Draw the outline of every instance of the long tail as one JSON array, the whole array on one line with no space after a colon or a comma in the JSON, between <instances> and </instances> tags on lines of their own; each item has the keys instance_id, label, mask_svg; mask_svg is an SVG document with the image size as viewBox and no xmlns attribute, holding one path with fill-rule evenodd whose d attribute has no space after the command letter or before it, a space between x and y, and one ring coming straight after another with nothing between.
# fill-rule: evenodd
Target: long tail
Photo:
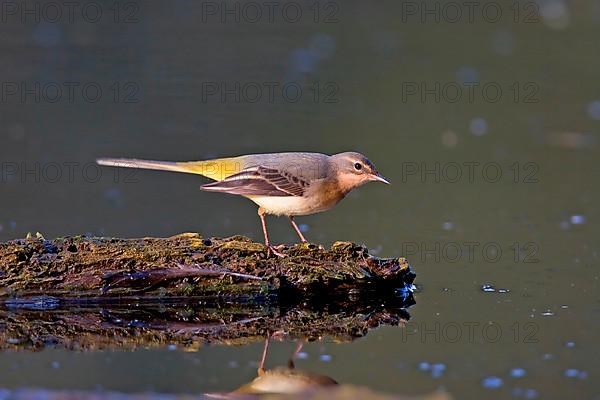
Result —
<instances>
[{"instance_id":1,"label":"long tail","mask_svg":"<svg viewBox=\"0 0 600 400\"><path fill-rule=\"evenodd\" d=\"M168 171L179 172L202 175L216 181L220 181L231 175L238 173L243 169L242 160L236 157L202 161L180 162L174 162L134 159L118 158L100 158L96 160L99 165L118 167Z\"/></svg>"}]
</instances>

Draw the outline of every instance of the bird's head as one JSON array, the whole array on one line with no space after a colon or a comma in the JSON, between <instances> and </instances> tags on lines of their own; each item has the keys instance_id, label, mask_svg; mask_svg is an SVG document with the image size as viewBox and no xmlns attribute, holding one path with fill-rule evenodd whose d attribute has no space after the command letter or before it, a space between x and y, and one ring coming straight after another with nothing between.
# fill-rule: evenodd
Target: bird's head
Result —
<instances>
[{"instance_id":1,"label":"bird's head","mask_svg":"<svg viewBox=\"0 0 600 400\"><path fill-rule=\"evenodd\" d=\"M379 173L373 163L368 158L361 154L356 152L346 152L333 155L332 160L336 168L338 181L343 190L347 192L368 182L373 181L378 181L387 184L391 183Z\"/></svg>"}]
</instances>

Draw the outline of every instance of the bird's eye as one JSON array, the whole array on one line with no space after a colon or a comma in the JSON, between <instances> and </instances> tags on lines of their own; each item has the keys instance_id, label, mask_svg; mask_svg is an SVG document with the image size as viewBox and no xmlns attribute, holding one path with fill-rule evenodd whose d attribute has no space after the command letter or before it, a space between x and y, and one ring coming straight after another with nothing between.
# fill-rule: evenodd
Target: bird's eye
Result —
<instances>
[{"instance_id":1,"label":"bird's eye","mask_svg":"<svg viewBox=\"0 0 600 400\"><path fill-rule=\"evenodd\" d=\"M362 164L357 162L357 163L354 164L354 168L359 171L362 169Z\"/></svg>"}]
</instances>

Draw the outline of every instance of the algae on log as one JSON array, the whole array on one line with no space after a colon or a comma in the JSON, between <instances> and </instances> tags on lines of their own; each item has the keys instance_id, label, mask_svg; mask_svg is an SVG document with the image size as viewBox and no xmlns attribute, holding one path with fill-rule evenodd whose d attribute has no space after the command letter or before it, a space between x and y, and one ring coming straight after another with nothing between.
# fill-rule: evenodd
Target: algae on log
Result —
<instances>
[{"instance_id":1,"label":"algae on log","mask_svg":"<svg viewBox=\"0 0 600 400\"><path fill-rule=\"evenodd\" d=\"M0 244L0 297L23 297L39 295L62 297L91 297L138 296L158 298L189 296L214 297L233 299L256 299L275 296L279 299L355 293L359 295L365 292L390 295L397 289L410 289L415 276L405 258L378 258L370 255L365 247L347 242L335 242L329 251L312 244L299 244L283 248L284 258L266 257L266 246L241 236L225 238L205 238L193 232L166 238L120 239L77 236L46 240L41 237L15 240Z\"/></svg>"}]
</instances>

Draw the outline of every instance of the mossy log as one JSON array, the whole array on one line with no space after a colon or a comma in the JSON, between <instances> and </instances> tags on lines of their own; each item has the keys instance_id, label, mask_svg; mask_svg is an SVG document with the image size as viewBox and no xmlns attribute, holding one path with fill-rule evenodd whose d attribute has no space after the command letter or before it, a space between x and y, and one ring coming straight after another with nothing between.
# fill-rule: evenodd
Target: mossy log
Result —
<instances>
[{"instance_id":1,"label":"mossy log","mask_svg":"<svg viewBox=\"0 0 600 400\"><path fill-rule=\"evenodd\" d=\"M267 257L266 246L241 236L225 238L205 238L193 232L166 238L121 239L77 236L47 240L39 235L33 238L19 239L0 244L0 297L10 298L40 295L73 298L141 297L148 298L188 297L193 296L255 301L268 299L274 296L280 301L299 298L369 293L392 295L396 289L410 290L415 276L405 258L380 258L370 255L365 247L347 242L335 242L329 251L312 244L300 244L280 249L287 257Z\"/></svg>"}]
</instances>

